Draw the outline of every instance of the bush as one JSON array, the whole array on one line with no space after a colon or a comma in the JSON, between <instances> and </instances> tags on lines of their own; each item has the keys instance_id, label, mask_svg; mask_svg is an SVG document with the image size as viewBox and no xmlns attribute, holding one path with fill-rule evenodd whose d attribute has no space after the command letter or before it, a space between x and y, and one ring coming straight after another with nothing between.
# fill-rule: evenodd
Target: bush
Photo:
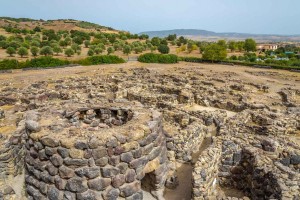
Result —
<instances>
[{"instance_id":1,"label":"bush","mask_svg":"<svg viewBox=\"0 0 300 200\"><path fill-rule=\"evenodd\" d=\"M156 54L150 53L146 53L148 54L144 54L140 56L139 56L138 60L139 62L148 63L176 63L178 62L178 58L177 56L172 54L168 55Z\"/></svg>"},{"instance_id":2,"label":"bush","mask_svg":"<svg viewBox=\"0 0 300 200\"><path fill-rule=\"evenodd\" d=\"M27 48L23 47L19 48L19 49L17 53L21 56L21 57L26 56L28 55L28 51Z\"/></svg>"},{"instance_id":3,"label":"bush","mask_svg":"<svg viewBox=\"0 0 300 200\"><path fill-rule=\"evenodd\" d=\"M111 55L103 55L99 56L93 56L80 60L74 62L77 64L79 64L85 66L91 65L106 64L114 64L125 63L125 60L117 56Z\"/></svg>"},{"instance_id":4,"label":"bush","mask_svg":"<svg viewBox=\"0 0 300 200\"><path fill-rule=\"evenodd\" d=\"M158 51L163 54L168 54L170 50L170 49L167 45L163 44L161 44L160 46L159 44Z\"/></svg>"},{"instance_id":5,"label":"bush","mask_svg":"<svg viewBox=\"0 0 300 200\"><path fill-rule=\"evenodd\" d=\"M32 46L30 50L33 56L36 57L37 56L39 52L39 48L35 46Z\"/></svg>"},{"instance_id":6,"label":"bush","mask_svg":"<svg viewBox=\"0 0 300 200\"><path fill-rule=\"evenodd\" d=\"M10 55L11 56L13 56L16 52L15 48L11 47L9 47L6 49L6 53Z\"/></svg>"},{"instance_id":7,"label":"bush","mask_svg":"<svg viewBox=\"0 0 300 200\"><path fill-rule=\"evenodd\" d=\"M71 48L69 48L64 51L66 52L64 52L66 56L70 57L74 55L75 53L73 49Z\"/></svg>"},{"instance_id":8,"label":"bush","mask_svg":"<svg viewBox=\"0 0 300 200\"><path fill-rule=\"evenodd\" d=\"M70 64L70 62L66 60L62 60L54 58L47 56L44 57L36 58L29 60L22 64L22 68L37 68L42 67L40 68L47 67L53 67L66 65Z\"/></svg>"},{"instance_id":9,"label":"bush","mask_svg":"<svg viewBox=\"0 0 300 200\"><path fill-rule=\"evenodd\" d=\"M1 61L0 62L0 70L15 69L19 68L20 66L19 67L19 62L17 60L13 59L5 59Z\"/></svg>"},{"instance_id":10,"label":"bush","mask_svg":"<svg viewBox=\"0 0 300 200\"><path fill-rule=\"evenodd\" d=\"M53 49L49 46L44 46L44 47L40 49L40 54L43 55L47 56L52 55L53 55Z\"/></svg>"},{"instance_id":11,"label":"bush","mask_svg":"<svg viewBox=\"0 0 300 200\"><path fill-rule=\"evenodd\" d=\"M89 49L87 55L89 56L93 56L95 52L93 51L95 50Z\"/></svg>"},{"instance_id":12,"label":"bush","mask_svg":"<svg viewBox=\"0 0 300 200\"><path fill-rule=\"evenodd\" d=\"M189 62L199 63L203 62L202 58L194 57L180 57L181 62L182 61Z\"/></svg>"}]
</instances>

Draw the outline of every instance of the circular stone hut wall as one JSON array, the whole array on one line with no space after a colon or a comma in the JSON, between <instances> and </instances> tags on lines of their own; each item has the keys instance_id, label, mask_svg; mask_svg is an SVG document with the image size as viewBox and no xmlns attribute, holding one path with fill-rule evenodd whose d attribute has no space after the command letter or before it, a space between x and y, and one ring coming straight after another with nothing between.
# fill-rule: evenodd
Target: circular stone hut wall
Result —
<instances>
[{"instance_id":1,"label":"circular stone hut wall","mask_svg":"<svg viewBox=\"0 0 300 200\"><path fill-rule=\"evenodd\" d=\"M162 194L168 170L168 165L166 143L162 125L162 118L160 113L139 108L129 109L109 106L104 108L97 107L77 109L69 112L42 112L40 116L26 122L26 130L28 137L26 144L27 154L25 160L26 179L25 179L26 191L30 199L116 199L120 197L128 199L143 199L142 186L141 180L148 174L155 178L152 183L153 194L157 194L158 200Z\"/></svg>"}]
</instances>

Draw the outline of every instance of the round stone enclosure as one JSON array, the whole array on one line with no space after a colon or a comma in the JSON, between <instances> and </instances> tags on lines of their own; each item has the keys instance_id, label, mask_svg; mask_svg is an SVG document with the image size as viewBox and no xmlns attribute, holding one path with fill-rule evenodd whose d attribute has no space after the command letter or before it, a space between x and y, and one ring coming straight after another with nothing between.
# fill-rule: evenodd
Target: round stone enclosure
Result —
<instances>
[{"instance_id":1,"label":"round stone enclosure","mask_svg":"<svg viewBox=\"0 0 300 200\"><path fill-rule=\"evenodd\" d=\"M86 108L83 108L79 109L75 112L68 113L66 116L71 124L75 124L80 121L84 123L85 124L89 124L93 127L97 127L98 126L103 128L108 127L116 126L120 126L126 123L132 119L133 118L133 114L132 110L128 109L121 108L115 107L97 107L95 108L90 109Z\"/></svg>"},{"instance_id":2,"label":"round stone enclosure","mask_svg":"<svg viewBox=\"0 0 300 200\"><path fill-rule=\"evenodd\" d=\"M162 194L169 169L166 142L166 137L163 130L161 113L135 105L127 108L115 106L78 108L71 111L57 111L46 112L40 112L37 117L30 117L36 119L27 121L26 131L28 135L26 143L25 174L26 172L25 185L28 196L40 199L117 199L121 197L128 199L143 199L142 184L149 175L153 178L152 193L158 196Z\"/></svg>"}]
</instances>

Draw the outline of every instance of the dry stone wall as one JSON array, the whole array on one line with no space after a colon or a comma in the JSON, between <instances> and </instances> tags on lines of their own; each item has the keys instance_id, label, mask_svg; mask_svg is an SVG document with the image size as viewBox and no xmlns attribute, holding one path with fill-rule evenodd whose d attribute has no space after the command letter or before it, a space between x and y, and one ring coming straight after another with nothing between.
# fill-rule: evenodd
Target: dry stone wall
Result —
<instances>
[{"instance_id":1,"label":"dry stone wall","mask_svg":"<svg viewBox=\"0 0 300 200\"><path fill-rule=\"evenodd\" d=\"M214 140L211 146L201 153L201 155L198 160L195 164L193 170L193 181L192 179L193 187L193 199L196 200L208 199L212 198L217 195L218 174L219 170L219 164L221 156L221 141Z\"/></svg>"},{"instance_id":2,"label":"dry stone wall","mask_svg":"<svg viewBox=\"0 0 300 200\"><path fill-rule=\"evenodd\" d=\"M91 135L98 135L95 137L90 137L88 140L80 137L70 141L70 138L54 137L60 134L59 130L52 132L47 127L31 128L36 124L42 123L43 119L36 121L27 121L27 129L28 139L25 146L27 151L25 162L26 175L25 179L26 191L31 199L114 199L121 197L128 199L143 199L141 184L146 174L150 174L153 178L152 185L152 192L157 198L161 198L168 171L168 166L166 141L162 126L162 115L156 112L147 120L147 114L141 114L138 116L134 116L134 112L130 110L114 108L94 108L87 109L82 108L72 112L63 113L69 123L65 125L67 129L70 125L69 132L76 131L78 135L82 129L71 129L75 126L80 126L89 131ZM131 131L124 133L120 132L112 135L111 137L103 139L101 133L97 133L97 129L106 129L106 132L114 132L113 126L123 126L126 121L130 126L116 130ZM133 124L142 128L139 139L134 140L129 138L135 136ZM145 122L141 119L145 117ZM106 126L103 125L104 121Z\"/></svg>"}]
</instances>

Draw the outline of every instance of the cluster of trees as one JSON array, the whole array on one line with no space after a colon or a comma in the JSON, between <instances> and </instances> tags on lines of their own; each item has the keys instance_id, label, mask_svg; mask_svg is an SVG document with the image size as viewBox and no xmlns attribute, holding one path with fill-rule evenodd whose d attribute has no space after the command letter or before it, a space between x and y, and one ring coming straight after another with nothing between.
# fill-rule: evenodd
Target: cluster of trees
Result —
<instances>
[{"instance_id":1,"label":"cluster of trees","mask_svg":"<svg viewBox=\"0 0 300 200\"><path fill-rule=\"evenodd\" d=\"M258 55L255 53L245 52L243 56L231 56L228 60L235 61L246 62L262 64L272 64L279 65L284 66L282 65L289 66L300 66L300 58L298 54L299 51L300 53L300 48L295 46L296 45L286 45L285 47L281 47L274 51L271 50L267 51L263 54L262 53Z\"/></svg>"},{"instance_id":2,"label":"cluster of trees","mask_svg":"<svg viewBox=\"0 0 300 200\"><path fill-rule=\"evenodd\" d=\"M90 33L76 30L66 31L45 30L38 27L32 30L22 29L15 27L8 26L4 29L11 33L16 33L12 36L7 37L0 35L0 48L5 49L7 54L10 56L17 54L21 57L27 56L30 54L35 57L39 55L47 56L52 55L57 56L63 53L68 57L70 57L76 54L80 55L82 48L89 48L86 55L91 56L101 54L105 52L109 55L117 51L121 51L128 56L131 52L140 53L147 50L155 51L158 48L152 46L148 35L144 35L131 34L127 32L113 33L92 32ZM135 39L138 41L129 44L128 39ZM138 40L146 40L146 42L142 42Z\"/></svg>"},{"instance_id":3,"label":"cluster of trees","mask_svg":"<svg viewBox=\"0 0 300 200\"><path fill-rule=\"evenodd\" d=\"M12 36L6 37L4 36L0 36L0 48L6 49L6 53L10 56L14 56L16 54L20 55L21 57L28 56L30 52L34 57L40 55L48 56L53 54L58 55L63 52L67 56L71 56L75 54L75 53L80 54L81 52L81 48L79 44L82 38L76 35L69 36L69 33L64 31L56 32L52 30L44 30L40 33L36 33L32 35L23 35L17 34Z\"/></svg>"}]
</instances>

